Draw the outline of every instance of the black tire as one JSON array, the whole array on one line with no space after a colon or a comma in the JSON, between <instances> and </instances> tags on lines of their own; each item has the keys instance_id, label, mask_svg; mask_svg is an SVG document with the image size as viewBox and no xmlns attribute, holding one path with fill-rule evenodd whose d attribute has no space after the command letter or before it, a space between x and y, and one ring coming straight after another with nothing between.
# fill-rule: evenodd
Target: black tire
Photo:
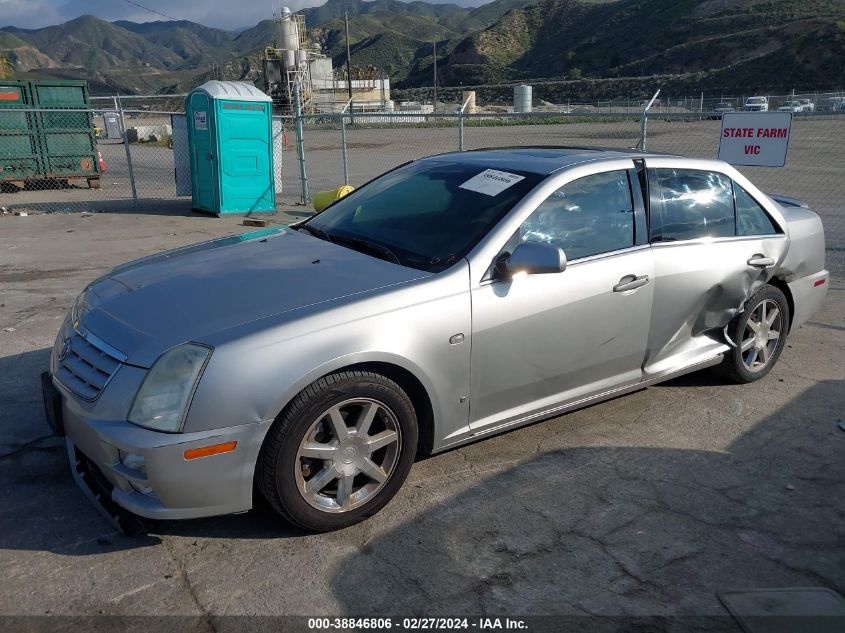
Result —
<instances>
[{"instance_id":1,"label":"black tire","mask_svg":"<svg viewBox=\"0 0 845 633\"><path fill-rule=\"evenodd\" d=\"M417 418L411 400L398 384L383 375L369 371L343 371L326 376L311 384L294 398L278 417L268 433L259 455L256 472L256 479L259 490L276 512L295 525L307 531L324 532L340 529L357 523L375 514L387 504L403 484L413 463L418 441ZM303 468L297 455L304 438L329 409L355 398L372 400L387 407L398 430L398 456L387 478L376 491L360 505L344 511L329 511L317 509L307 501L296 480L297 468Z\"/></svg>"},{"instance_id":2,"label":"black tire","mask_svg":"<svg viewBox=\"0 0 845 633\"><path fill-rule=\"evenodd\" d=\"M736 346L726 353L722 362L716 369L724 376L737 383L749 383L760 379L767 375L776 363L784 347L788 333L790 319L789 304L783 292L774 286L766 285L752 295L746 303L746 309L732 320L727 329L727 334ZM775 303L779 311L779 336L769 352L767 361L753 370L749 368L748 359L753 352L742 352L741 347L748 331L749 320L759 318L759 309L764 303L768 306Z\"/></svg>"}]
</instances>

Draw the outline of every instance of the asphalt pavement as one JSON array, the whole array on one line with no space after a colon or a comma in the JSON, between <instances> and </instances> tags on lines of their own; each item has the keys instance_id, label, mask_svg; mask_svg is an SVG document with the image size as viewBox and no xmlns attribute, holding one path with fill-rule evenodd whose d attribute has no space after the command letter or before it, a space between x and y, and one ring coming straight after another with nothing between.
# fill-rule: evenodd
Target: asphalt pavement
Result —
<instances>
[{"instance_id":1,"label":"asphalt pavement","mask_svg":"<svg viewBox=\"0 0 845 633\"><path fill-rule=\"evenodd\" d=\"M186 213L0 216L0 516L0 616L184 616L168 621L171 630L235 630L238 616L298 615L545 616L555 623L602 615L615 629L628 629L643 618L665 617L677 631L696 620L706 629L739 631L716 597L719 590L770 587L825 587L845 594L845 316L845 286L841 277L832 279L826 305L809 323L792 333L779 363L767 378L753 385L729 385L709 372L698 373L417 462L399 495L376 517L352 528L325 535L303 535L262 507L243 515L156 524L149 535L129 538L117 532L98 514L72 482L63 441L48 434L38 384L61 319L82 287L113 265L155 251L247 229L234 217L215 218ZM68 619L6 619L16 626L74 628ZM111 620L112 631L129 624ZM131 621L144 631L149 620Z\"/></svg>"}]
</instances>

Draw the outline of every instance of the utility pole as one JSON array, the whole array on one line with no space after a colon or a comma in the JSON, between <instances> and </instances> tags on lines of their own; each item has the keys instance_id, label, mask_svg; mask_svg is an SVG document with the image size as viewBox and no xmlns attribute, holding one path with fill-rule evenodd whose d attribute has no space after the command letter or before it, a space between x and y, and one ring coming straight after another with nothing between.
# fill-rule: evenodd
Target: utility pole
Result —
<instances>
[{"instance_id":1,"label":"utility pole","mask_svg":"<svg viewBox=\"0 0 845 633\"><path fill-rule=\"evenodd\" d=\"M433 112L436 113L437 111L437 103L438 99L437 90L437 60L436 43L436 39L433 43L433 79L434 99Z\"/></svg>"},{"instance_id":2,"label":"utility pole","mask_svg":"<svg viewBox=\"0 0 845 633\"><path fill-rule=\"evenodd\" d=\"M348 96L350 100L353 98L351 69L351 53L349 33L348 12L345 12L344 16L345 26L345 31L347 55L346 63L347 71L347 76Z\"/></svg>"}]
</instances>

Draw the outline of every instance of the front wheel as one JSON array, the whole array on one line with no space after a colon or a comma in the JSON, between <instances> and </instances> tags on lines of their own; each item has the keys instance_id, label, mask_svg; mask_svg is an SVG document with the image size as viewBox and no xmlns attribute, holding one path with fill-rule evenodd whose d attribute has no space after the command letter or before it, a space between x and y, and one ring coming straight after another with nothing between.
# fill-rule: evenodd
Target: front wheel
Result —
<instances>
[{"instance_id":1,"label":"front wheel","mask_svg":"<svg viewBox=\"0 0 845 633\"><path fill-rule=\"evenodd\" d=\"M718 368L729 378L740 383L748 383L758 380L766 375L776 363L785 345L790 318L789 306L784 293L774 286L767 285L759 290L747 301L745 311L736 317L728 326L727 333L736 346L726 353L722 363Z\"/></svg>"},{"instance_id":2,"label":"front wheel","mask_svg":"<svg viewBox=\"0 0 845 633\"><path fill-rule=\"evenodd\" d=\"M301 392L280 415L269 432L261 451L256 476L259 489L279 514L306 530L322 532L338 529L354 524L378 512L399 490L412 465L417 443L417 421L412 402L398 384L383 375L367 371L348 371L329 375L317 381Z\"/></svg>"}]
</instances>

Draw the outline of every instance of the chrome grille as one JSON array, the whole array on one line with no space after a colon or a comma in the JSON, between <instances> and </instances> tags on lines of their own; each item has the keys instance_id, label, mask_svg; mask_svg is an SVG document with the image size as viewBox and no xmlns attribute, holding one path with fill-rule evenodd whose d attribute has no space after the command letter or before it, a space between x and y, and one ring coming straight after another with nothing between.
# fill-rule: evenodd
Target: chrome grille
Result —
<instances>
[{"instance_id":1,"label":"chrome grille","mask_svg":"<svg viewBox=\"0 0 845 633\"><path fill-rule=\"evenodd\" d=\"M64 356L59 358L56 377L64 386L84 400L93 400L97 398L110 379L121 365L123 361L93 342L77 332L73 334L69 340L68 347Z\"/></svg>"}]
</instances>

